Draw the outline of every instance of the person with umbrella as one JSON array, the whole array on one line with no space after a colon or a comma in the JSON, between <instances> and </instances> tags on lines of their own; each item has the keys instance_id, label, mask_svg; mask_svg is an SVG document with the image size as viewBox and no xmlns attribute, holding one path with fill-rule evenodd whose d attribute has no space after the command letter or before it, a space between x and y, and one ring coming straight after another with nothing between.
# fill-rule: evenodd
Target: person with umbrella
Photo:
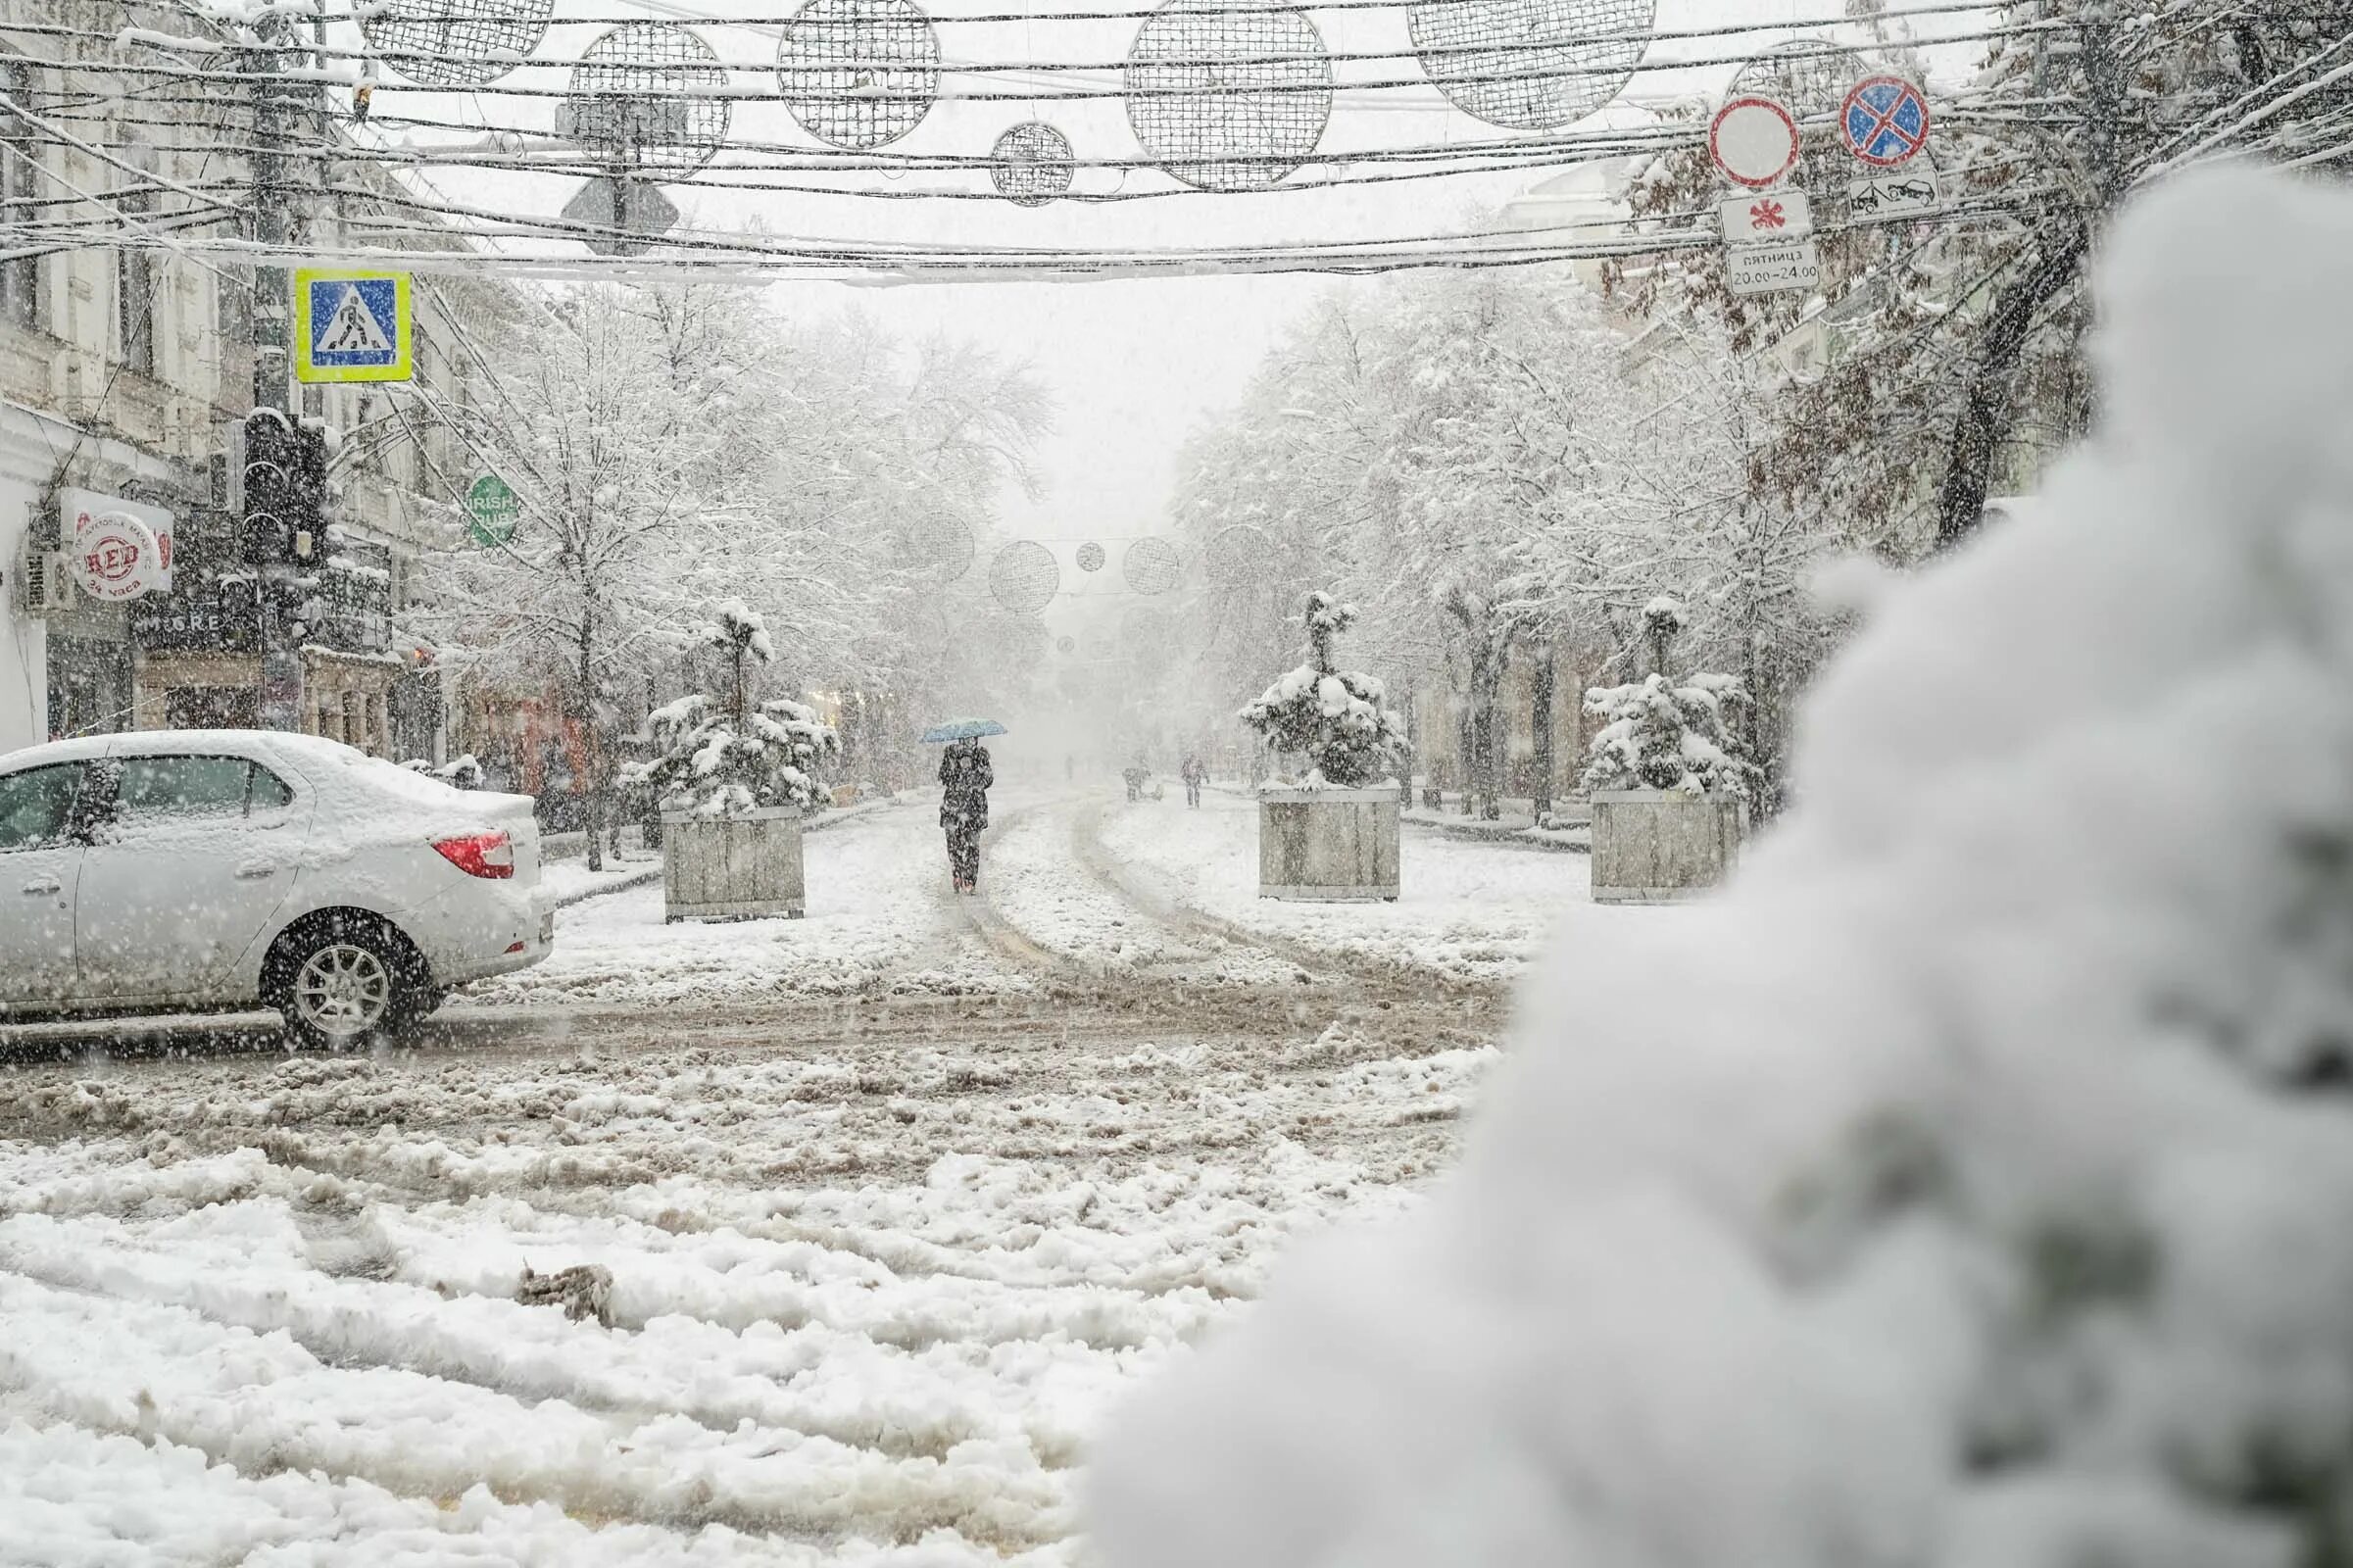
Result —
<instances>
[{"instance_id":1,"label":"person with umbrella","mask_svg":"<svg viewBox=\"0 0 2353 1568\"><path fill-rule=\"evenodd\" d=\"M995 780L989 752L980 744L980 736L1005 733L1003 727L991 720L964 720L933 727L922 736L925 743L946 744L939 775L943 790L940 821L945 830L954 885L958 895L976 892L979 863L980 839L988 824L987 791Z\"/></svg>"}]
</instances>

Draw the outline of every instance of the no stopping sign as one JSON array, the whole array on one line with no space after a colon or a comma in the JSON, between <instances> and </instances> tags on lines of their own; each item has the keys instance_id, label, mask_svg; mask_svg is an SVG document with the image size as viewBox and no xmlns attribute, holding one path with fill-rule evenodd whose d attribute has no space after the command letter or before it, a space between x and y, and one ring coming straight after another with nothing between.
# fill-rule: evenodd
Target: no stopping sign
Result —
<instances>
[{"instance_id":1,"label":"no stopping sign","mask_svg":"<svg viewBox=\"0 0 2353 1568\"><path fill-rule=\"evenodd\" d=\"M1788 107L1776 100L1759 96L1741 96L1729 100L1718 112L1709 128L1709 150L1716 167L1732 181L1754 188L1764 189L1780 181L1797 162L1801 143L1796 121Z\"/></svg>"}]
</instances>

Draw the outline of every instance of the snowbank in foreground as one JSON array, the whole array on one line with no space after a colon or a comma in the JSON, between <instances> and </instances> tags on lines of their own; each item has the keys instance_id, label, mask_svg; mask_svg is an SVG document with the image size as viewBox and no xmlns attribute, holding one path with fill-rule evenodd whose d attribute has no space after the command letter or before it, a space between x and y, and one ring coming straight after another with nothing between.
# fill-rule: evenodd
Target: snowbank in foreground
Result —
<instances>
[{"instance_id":1,"label":"snowbank in foreground","mask_svg":"<svg viewBox=\"0 0 2353 1568\"><path fill-rule=\"evenodd\" d=\"M2108 429L2053 478L2031 524L2012 525L1899 594L1815 698L1799 761L1808 804L1724 899L1674 922L1587 927L1535 987L1524 1039L1458 1171L1428 1208L1391 1229L1312 1245L1278 1274L1263 1312L1155 1388L1112 1440L1094 1482L1105 1557L1122 1566L1646 1565L2239 1568L2341 1557L2353 1438L2353 1115L2319 1084L2344 1076L2353 1047L2353 199L2243 174L2182 181L2125 218L2103 276Z\"/></svg>"}]
</instances>

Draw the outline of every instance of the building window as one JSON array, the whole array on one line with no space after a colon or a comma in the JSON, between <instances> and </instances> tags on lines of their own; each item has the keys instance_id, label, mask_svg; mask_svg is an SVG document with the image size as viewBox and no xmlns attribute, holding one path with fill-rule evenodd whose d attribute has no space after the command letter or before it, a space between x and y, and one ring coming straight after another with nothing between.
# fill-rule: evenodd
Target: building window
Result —
<instances>
[{"instance_id":1,"label":"building window","mask_svg":"<svg viewBox=\"0 0 2353 1568\"><path fill-rule=\"evenodd\" d=\"M125 185L115 203L123 220L122 240L118 247L118 313L123 363L134 372L153 375L155 361L158 270L154 252L145 246L148 229L145 220L158 209L152 177L156 158L150 149L128 146L125 162L140 172L121 172Z\"/></svg>"},{"instance_id":2,"label":"building window","mask_svg":"<svg viewBox=\"0 0 2353 1568\"><path fill-rule=\"evenodd\" d=\"M31 224L40 218L40 172L31 123L10 105L29 103L32 93L31 70L18 62L0 62L0 89L12 102L0 105L0 232L33 232L16 225ZM44 324L40 297L41 260L38 256L16 256L0 262L0 318L36 329Z\"/></svg>"}]
</instances>

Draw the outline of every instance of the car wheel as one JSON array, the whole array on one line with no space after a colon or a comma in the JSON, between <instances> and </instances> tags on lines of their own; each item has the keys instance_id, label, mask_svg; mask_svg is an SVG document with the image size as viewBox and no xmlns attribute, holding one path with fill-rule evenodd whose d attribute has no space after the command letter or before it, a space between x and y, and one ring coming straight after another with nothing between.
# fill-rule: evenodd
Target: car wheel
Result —
<instances>
[{"instance_id":1,"label":"car wheel","mask_svg":"<svg viewBox=\"0 0 2353 1568\"><path fill-rule=\"evenodd\" d=\"M280 1012L289 1035L303 1046L334 1050L357 1046L379 1034L396 1032L419 1016L430 996L412 980L412 965L398 945L375 930L356 929L339 921L323 924L285 942L270 1000Z\"/></svg>"}]
</instances>

